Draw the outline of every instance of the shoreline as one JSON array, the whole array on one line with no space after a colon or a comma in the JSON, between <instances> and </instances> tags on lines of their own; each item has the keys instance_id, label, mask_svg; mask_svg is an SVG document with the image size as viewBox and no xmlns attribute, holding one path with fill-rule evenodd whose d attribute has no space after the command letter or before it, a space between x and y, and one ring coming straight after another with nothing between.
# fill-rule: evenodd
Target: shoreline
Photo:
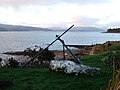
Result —
<instances>
[{"instance_id":1,"label":"shoreline","mask_svg":"<svg viewBox=\"0 0 120 90\"><path fill-rule=\"evenodd\" d=\"M120 41L108 41L102 44L88 45L68 45L66 46L71 47L73 48L69 48L76 56L80 58L82 56L87 55L91 55L99 53L104 52L104 48L105 50L104 46L107 47L108 47L115 44L120 44ZM25 62L30 60L33 56L31 57L27 56L24 51L24 50L22 51L12 51L1 53L0 54L0 58L1 58L5 60L7 60L12 57L16 60L21 62ZM65 58L66 60L73 59L73 58L70 53L69 53L66 49L64 54L63 55L63 50L48 50L52 52L53 52L55 56L54 59L55 60L62 60L64 59L64 55L65 53ZM34 50L34 48L30 49L33 50Z\"/></svg>"},{"instance_id":2,"label":"shoreline","mask_svg":"<svg viewBox=\"0 0 120 90\"><path fill-rule=\"evenodd\" d=\"M82 51L85 50L83 51L87 50L91 50L93 46L96 46L94 45L65 45L68 46L69 49L70 47L70 51L71 50L75 52ZM1 54L10 55L24 55L24 50L22 51L10 51L1 53ZM64 51L62 50L49 50L55 53L59 53L58 52L60 53ZM65 52L67 51L66 49ZM72 50L71 48L72 47Z\"/></svg>"},{"instance_id":3,"label":"shoreline","mask_svg":"<svg viewBox=\"0 0 120 90\"><path fill-rule=\"evenodd\" d=\"M20 55L16 55L14 51L14 55L13 52L11 54L10 52L6 54L3 54L3 57L0 57L1 58L3 59L1 60L7 61L11 58L12 58L20 63L25 63L32 59L32 57L26 56L22 54L23 55L18 54ZM79 50L73 49L75 50L71 50L78 58L82 57L80 56L89 55L90 50L89 52L89 50L85 51L83 50ZM64 60L63 51L61 50L55 50L51 52L55 52L54 53L55 56L53 60ZM71 54L67 51L65 51L65 60L68 60L73 59L73 55L72 57Z\"/></svg>"},{"instance_id":4,"label":"shoreline","mask_svg":"<svg viewBox=\"0 0 120 90\"><path fill-rule=\"evenodd\" d=\"M26 56L24 53L24 49L23 51L12 51L1 53L1 57L0 58L4 59L5 60L6 60L11 57L12 57L16 60L20 62L25 62L31 60L29 59L33 57ZM89 55L89 54L91 50L91 45L67 45L68 47L73 47L75 49L71 49L71 48L69 49L78 57L80 57L84 55ZM55 56L54 59L55 60L63 60L63 56L64 58L63 54L63 50L49 50L53 52ZM66 59L70 59L73 58L67 50L65 50L65 55ZM3 58L2 56L3 54Z\"/></svg>"}]
</instances>

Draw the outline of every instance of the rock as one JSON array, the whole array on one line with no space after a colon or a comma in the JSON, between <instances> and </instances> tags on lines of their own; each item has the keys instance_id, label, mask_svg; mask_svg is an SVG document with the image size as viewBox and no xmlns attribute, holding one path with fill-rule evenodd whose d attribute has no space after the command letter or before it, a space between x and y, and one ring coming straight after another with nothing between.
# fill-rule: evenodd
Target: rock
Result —
<instances>
[{"instance_id":1,"label":"rock","mask_svg":"<svg viewBox=\"0 0 120 90\"><path fill-rule=\"evenodd\" d=\"M0 67L3 67L7 65L8 63L4 60L3 59L0 63Z\"/></svg>"},{"instance_id":2,"label":"rock","mask_svg":"<svg viewBox=\"0 0 120 90\"><path fill-rule=\"evenodd\" d=\"M95 45L90 52L90 55L102 53L106 51L106 46L104 45Z\"/></svg>"},{"instance_id":3,"label":"rock","mask_svg":"<svg viewBox=\"0 0 120 90\"><path fill-rule=\"evenodd\" d=\"M63 60L57 61L59 60L54 60L50 62L50 68L55 71L63 71L65 73L69 74L73 74L77 75L82 74L90 75L99 74L100 73L100 69L95 67L91 67L84 65L77 64L72 61L68 60Z\"/></svg>"}]
</instances>

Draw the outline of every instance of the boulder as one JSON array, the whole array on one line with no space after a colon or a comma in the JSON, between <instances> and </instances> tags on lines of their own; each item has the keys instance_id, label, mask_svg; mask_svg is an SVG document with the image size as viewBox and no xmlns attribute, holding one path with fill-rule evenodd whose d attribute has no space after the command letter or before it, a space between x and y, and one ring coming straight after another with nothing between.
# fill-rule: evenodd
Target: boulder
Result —
<instances>
[{"instance_id":1,"label":"boulder","mask_svg":"<svg viewBox=\"0 0 120 90\"><path fill-rule=\"evenodd\" d=\"M100 74L100 68L85 66L87 65L82 65L72 62L74 61L67 60L63 60L57 61L59 60L54 60L50 62L50 68L55 71L63 71L65 73L69 74L73 74L77 75L82 74L91 75Z\"/></svg>"},{"instance_id":2,"label":"boulder","mask_svg":"<svg viewBox=\"0 0 120 90\"><path fill-rule=\"evenodd\" d=\"M4 60L3 59L0 63L0 67L3 67L7 65L8 63Z\"/></svg>"},{"instance_id":3,"label":"boulder","mask_svg":"<svg viewBox=\"0 0 120 90\"><path fill-rule=\"evenodd\" d=\"M90 52L90 55L102 53L106 51L106 46L104 45L95 45Z\"/></svg>"}]
</instances>

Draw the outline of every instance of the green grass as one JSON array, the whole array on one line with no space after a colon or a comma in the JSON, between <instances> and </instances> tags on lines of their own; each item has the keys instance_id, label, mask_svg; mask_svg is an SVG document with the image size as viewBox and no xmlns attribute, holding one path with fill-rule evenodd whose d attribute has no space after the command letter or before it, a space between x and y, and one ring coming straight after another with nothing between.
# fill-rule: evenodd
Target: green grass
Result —
<instances>
[{"instance_id":1,"label":"green grass","mask_svg":"<svg viewBox=\"0 0 120 90\"><path fill-rule=\"evenodd\" d=\"M52 71L46 68L26 68L22 69L12 68L0 68L0 81L5 80L13 82L14 85L13 86L8 88L7 90L105 90L107 86L108 82L111 77L110 69L106 66L103 64L102 59L106 56L103 54L99 55L95 55L82 57L84 58L84 62L83 62L85 65L94 66L101 68L101 70L102 70L100 75L92 76L94 77L89 76L85 76L83 75L79 76L71 75L67 75L63 73L57 72Z\"/></svg>"}]
</instances>

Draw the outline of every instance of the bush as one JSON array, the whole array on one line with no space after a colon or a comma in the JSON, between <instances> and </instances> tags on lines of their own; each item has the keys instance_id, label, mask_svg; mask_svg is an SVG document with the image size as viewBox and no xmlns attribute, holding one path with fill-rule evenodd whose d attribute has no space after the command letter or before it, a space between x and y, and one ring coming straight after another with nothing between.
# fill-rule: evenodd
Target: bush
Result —
<instances>
[{"instance_id":1,"label":"bush","mask_svg":"<svg viewBox=\"0 0 120 90\"><path fill-rule=\"evenodd\" d=\"M53 52L47 49L45 49L38 57L37 59L39 60L42 65L43 63L43 61L48 61L53 60L55 56ZM39 49L37 48L34 49L28 48L25 50L24 51L24 55L29 55L27 56L32 57L39 53L44 49L40 47ZM37 51L37 49L38 49L38 50Z\"/></svg>"},{"instance_id":2,"label":"bush","mask_svg":"<svg viewBox=\"0 0 120 90\"><path fill-rule=\"evenodd\" d=\"M24 54L26 57L26 55L30 57L36 56L35 55L39 52L35 49L31 50L33 49L30 48L28 48L24 50ZM40 49L41 49L41 48L40 47Z\"/></svg>"},{"instance_id":3,"label":"bush","mask_svg":"<svg viewBox=\"0 0 120 90\"><path fill-rule=\"evenodd\" d=\"M0 62L2 62L2 58L0 58Z\"/></svg>"},{"instance_id":4,"label":"bush","mask_svg":"<svg viewBox=\"0 0 120 90\"><path fill-rule=\"evenodd\" d=\"M113 72L112 79L110 79L106 90L120 90L120 70L114 70L113 68Z\"/></svg>"},{"instance_id":5,"label":"bush","mask_svg":"<svg viewBox=\"0 0 120 90\"><path fill-rule=\"evenodd\" d=\"M0 68L2 65L1 66L2 58L0 58Z\"/></svg>"},{"instance_id":6,"label":"bush","mask_svg":"<svg viewBox=\"0 0 120 90\"><path fill-rule=\"evenodd\" d=\"M97 54L102 53L106 51L106 46L104 45L95 45L92 49L90 53L91 54Z\"/></svg>"},{"instance_id":7,"label":"bush","mask_svg":"<svg viewBox=\"0 0 120 90\"><path fill-rule=\"evenodd\" d=\"M47 60L48 61L53 60L55 55L53 55L55 54L47 49L45 49L42 54L38 56L38 60L42 61L46 61ZM42 50L43 50L42 48L39 52Z\"/></svg>"},{"instance_id":8,"label":"bush","mask_svg":"<svg viewBox=\"0 0 120 90\"><path fill-rule=\"evenodd\" d=\"M12 57L8 59L9 67L18 67L19 63L20 62L18 62L14 59Z\"/></svg>"},{"instance_id":9,"label":"bush","mask_svg":"<svg viewBox=\"0 0 120 90\"><path fill-rule=\"evenodd\" d=\"M103 59L104 63L110 67L112 67L114 62L115 66L116 69L120 69L120 51L115 51L117 52L110 52L106 53L109 54Z\"/></svg>"},{"instance_id":10,"label":"bush","mask_svg":"<svg viewBox=\"0 0 120 90\"><path fill-rule=\"evenodd\" d=\"M114 44L110 46L106 49L109 51L113 51L120 50L120 44Z\"/></svg>"}]
</instances>

